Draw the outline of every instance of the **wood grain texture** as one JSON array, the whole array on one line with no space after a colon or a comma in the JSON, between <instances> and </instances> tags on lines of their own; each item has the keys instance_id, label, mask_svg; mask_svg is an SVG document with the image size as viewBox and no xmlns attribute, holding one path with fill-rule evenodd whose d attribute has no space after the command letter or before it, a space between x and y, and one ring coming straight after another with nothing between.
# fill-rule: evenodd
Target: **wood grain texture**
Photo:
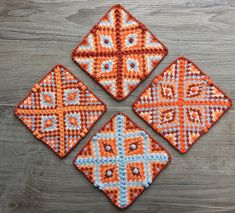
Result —
<instances>
[{"instance_id":1,"label":"wood grain texture","mask_svg":"<svg viewBox=\"0 0 235 213\"><path fill-rule=\"evenodd\" d=\"M123 111L132 117L134 121L146 130L172 154L173 160L169 166L157 179L153 184L126 212L185 213L235 213L235 154L234 107L204 136L200 139L186 155L181 155L170 146L164 139L154 132L131 111L131 105L139 94L158 73L180 54L192 60L213 79L215 83L234 100L235 94L235 0L128 0L124 1L80 0L0 0L0 149L0 213L36 213L119 212L100 191L94 188L72 165L72 161L75 155L94 133L117 111ZM121 3L136 17L148 26L151 30L169 49L169 54L147 80L133 92L131 96L123 102L117 103L76 65L71 60L71 51L97 21L114 3ZM95 94L107 103L108 111L94 127L88 136L84 138L71 154L62 161L32 135L14 116L12 111L14 106L26 95L31 86L57 63L61 63L70 69L93 90Z\"/></svg>"}]
</instances>

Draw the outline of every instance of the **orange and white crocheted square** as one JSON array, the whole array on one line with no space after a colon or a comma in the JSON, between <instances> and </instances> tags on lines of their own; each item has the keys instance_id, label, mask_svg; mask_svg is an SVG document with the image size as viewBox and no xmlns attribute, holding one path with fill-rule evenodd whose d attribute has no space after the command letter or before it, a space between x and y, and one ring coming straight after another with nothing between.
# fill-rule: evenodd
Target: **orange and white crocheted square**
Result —
<instances>
[{"instance_id":1,"label":"orange and white crocheted square","mask_svg":"<svg viewBox=\"0 0 235 213\"><path fill-rule=\"evenodd\" d=\"M61 158L65 157L89 131L97 120L99 119L106 110L106 105L100 100L76 77L68 70L61 65L56 65L44 78L34 85L32 89L26 97L19 103L15 109L15 114L36 137L42 141Z\"/></svg>"},{"instance_id":2,"label":"orange and white crocheted square","mask_svg":"<svg viewBox=\"0 0 235 213\"><path fill-rule=\"evenodd\" d=\"M111 8L95 26L91 30L83 40L74 50L72 55L73 60L87 73L96 81L114 98L119 101L125 99L144 79L148 77L151 72L160 62L164 58L168 51L166 47L141 23L120 5L116 5Z\"/></svg>"},{"instance_id":3,"label":"orange and white crocheted square","mask_svg":"<svg viewBox=\"0 0 235 213\"><path fill-rule=\"evenodd\" d=\"M122 113L116 113L99 132L95 134L87 144L83 148L74 160L75 167L83 173L88 180L105 193L114 205L120 208L126 208L131 205L134 201L153 181L168 164L170 162L171 158L167 151L143 130L138 127L129 117Z\"/></svg>"},{"instance_id":4,"label":"orange and white crocheted square","mask_svg":"<svg viewBox=\"0 0 235 213\"><path fill-rule=\"evenodd\" d=\"M183 57L180 57L164 70L164 72L156 77L138 98L133 105L133 109L137 115L150 125L155 130L168 140L174 147L182 153L186 153L199 137L208 131L221 117L231 106L232 102L229 97L224 94L211 80L204 72L191 61Z\"/></svg>"}]
</instances>

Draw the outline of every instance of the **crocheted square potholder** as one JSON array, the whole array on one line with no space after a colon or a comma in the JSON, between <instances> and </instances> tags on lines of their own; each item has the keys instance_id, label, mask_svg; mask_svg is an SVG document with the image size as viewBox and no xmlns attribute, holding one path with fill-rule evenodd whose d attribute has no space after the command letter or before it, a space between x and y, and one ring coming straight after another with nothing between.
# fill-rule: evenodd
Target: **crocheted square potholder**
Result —
<instances>
[{"instance_id":1,"label":"crocheted square potholder","mask_svg":"<svg viewBox=\"0 0 235 213\"><path fill-rule=\"evenodd\" d=\"M140 118L141 118L155 130L168 140L174 147L182 153L186 153L199 137L208 131L221 117L230 107L233 104L229 97L224 94L212 81L204 72L191 61L183 57L179 57L168 67L161 74L156 77L138 98L133 105L133 109Z\"/></svg>"},{"instance_id":2,"label":"crocheted square potholder","mask_svg":"<svg viewBox=\"0 0 235 213\"><path fill-rule=\"evenodd\" d=\"M167 151L143 130L138 127L129 117L121 113L116 113L103 127L99 132L95 134L87 144L83 148L74 160L75 167L83 173L88 180L105 193L114 205L120 208L125 208L132 204L135 199L148 187L163 169L167 166L171 159L171 158Z\"/></svg>"},{"instance_id":3,"label":"crocheted square potholder","mask_svg":"<svg viewBox=\"0 0 235 213\"><path fill-rule=\"evenodd\" d=\"M61 158L65 157L88 132L94 124L102 115L106 110L106 105L100 100L76 77L67 69L61 65L56 65L44 78L34 85L32 89L26 97L19 103L15 109L15 114L35 136L43 142L54 152Z\"/></svg>"},{"instance_id":4,"label":"crocheted square potholder","mask_svg":"<svg viewBox=\"0 0 235 213\"><path fill-rule=\"evenodd\" d=\"M111 8L91 30L88 34L74 50L72 55L73 60L87 73L97 82L114 98L119 101L124 99L129 96L132 91L137 87L139 83L149 76L150 72L158 65L168 52L166 47L141 23L120 5L116 5Z\"/></svg>"}]
</instances>

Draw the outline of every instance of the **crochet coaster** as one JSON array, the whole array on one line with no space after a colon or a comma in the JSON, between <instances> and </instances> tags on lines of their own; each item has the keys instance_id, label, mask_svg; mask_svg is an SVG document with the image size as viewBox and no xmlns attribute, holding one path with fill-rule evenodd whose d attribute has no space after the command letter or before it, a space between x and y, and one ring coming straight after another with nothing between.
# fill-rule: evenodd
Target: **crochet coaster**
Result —
<instances>
[{"instance_id":1,"label":"crochet coaster","mask_svg":"<svg viewBox=\"0 0 235 213\"><path fill-rule=\"evenodd\" d=\"M61 65L56 65L44 78L34 85L32 89L26 97L19 103L15 109L15 114L35 136L43 142L54 152L61 158L65 157L88 132L106 110L106 105L100 100L77 78L68 70Z\"/></svg>"},{"instance_id":2,"label":"crochet coaster","mask_svg":"<svg viewBox=\"0 0 235 213\"><path fill-rule=\"evenodd\" d=\"M83 148L74 160L75 167L83 173L88 180L105 193L114 205L120 208L125 208L132 204L135 199L145 190L168 164L170 162L171 158L167 151L143 130L138 127L129 117L121 113L116 113L111 119L99 132L95 134L87 144Z\"/></svg>"},{"instance_id":3,"label":"crochet coaster","mask_svg":"<svg viewBox=\"0 0 235 213\"><path fill-rule=\"evenodd\" d=\"M150 125L155 130L168 140L174 147L182 153L187 152L189 148L193 145L198 138L209 130L231 106L232 102L229 97L224 94L211 80L204 72L191 61L183 57L179 57L168 67L161 74L156 77L138 98L133 105L133 109L137 115Z\"/></svg>"},{"instance_id":4,"label":"crochet coaster","mask_svg":"<svg viewBox=\"0 0 235 213\"><path fill-rule=\"evenodd\" d=\"M164 58L168 51L166 47L140 22L121 6L120 5L116 5L111 8L91 30L83 40L74 50L72 54L73 60L87 73L97 82L114 98L119 101L120 101L128 97L133 90L138 86L138 84L148 77L151 72L160 62Z\"/></svg>"}]
</instances>

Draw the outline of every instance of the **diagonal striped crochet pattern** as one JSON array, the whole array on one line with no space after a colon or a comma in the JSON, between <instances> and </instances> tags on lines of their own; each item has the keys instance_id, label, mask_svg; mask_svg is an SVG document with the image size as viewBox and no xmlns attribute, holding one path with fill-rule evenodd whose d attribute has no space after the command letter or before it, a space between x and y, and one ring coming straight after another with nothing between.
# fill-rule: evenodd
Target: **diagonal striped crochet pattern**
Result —
<instances>
[{"instance_id":1,"label":"diagonal striped crochet pattern","mask_svg":"<svg viewBox=\"0 0 235 213\"><path fill-rule=\"evenodd\" d=\"M168 164L170 162L171 158L165 149L143 130L138 127L129 117L121 113L116 113L111 119L99 132L94 135L91 139L82 149L74 160L75 167L83 173L88 180L105 193L114 205L120 208L126 208L145 190Z\"/></svg>"},{"instance_id":2,"label":"diagonal striped crochet pattern","mask_svg":"<svg viewBox=\"0 0 235 213\"><path fill-rule=\"evenodd\" d=\"M208 131L221 117L231 106L232 102L229 97L224 94L212 81L204 72L191 61L183 57L180 57L164 70L164 72L156 77L138 98L133 105L133 109L140 118L141 118L155 130L170 142L176 149L182 153L186 153L199 137Z\"/></svg>"},{"instance_id":3,"label":"diagonal striped crochet pattern","mask_svg":"<svg viewBox=\"0 0 235 213\"><path fill-rule=\"evenodd\" d=\"M106 105L100 100L77 78L67 69L61 65L56 65L44 78L34 85L32 89L26 97L19 103L15 109L15 114L35 136L35 137L39 139L61 158L65 157L89 131L95 123L102 115L106 110Z\"/></svg>"},{"instance_id":4,"label":"diagonal striped crochet pattern","mask_svg":"<svg viewBox=\"0 0 235 213\"><path fill-rule=\"evenodd\" d=\"M88 74L97 82L114 98L119 101L127 98L130 94L144 79L148 77L151 72L160 62L164 58L168 51L166 47L140 22L135 18L126 10L121 5L116 5L111 8L91 30L88 34L74 50L72 54L73 60Z\"/></svg>"}]
</instances>

